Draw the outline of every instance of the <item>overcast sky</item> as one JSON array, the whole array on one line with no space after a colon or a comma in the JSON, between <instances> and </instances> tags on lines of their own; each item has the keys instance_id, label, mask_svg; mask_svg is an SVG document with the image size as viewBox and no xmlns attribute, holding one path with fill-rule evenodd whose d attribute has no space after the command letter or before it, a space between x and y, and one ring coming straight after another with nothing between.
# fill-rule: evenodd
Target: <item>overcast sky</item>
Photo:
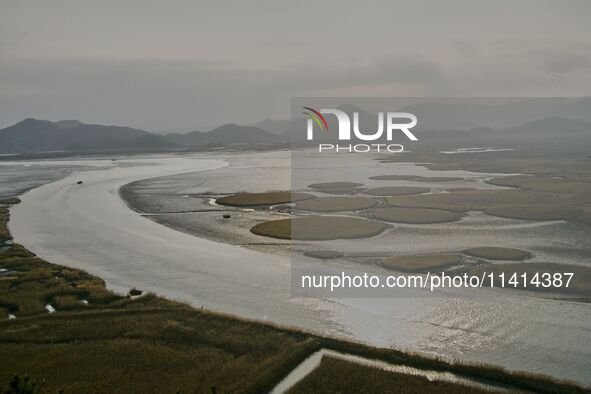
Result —
<instances>
[{"instance_id":1,"label":"overcast sky","mask_svg":"<svg viewBox=\"0 0 591 394\"><path fill-rule=\"evenodd\" d=\"M584 96L591 95L591 1L504 1L500 0L480 1L241 1L112 1L0 0L0 127L4 127L28 117L53 120L78 119L88 123L127 125L153 131L207 129L226 122L253 123L268 118L289 117L291 96Z\"/></svg>"}]
</instances>

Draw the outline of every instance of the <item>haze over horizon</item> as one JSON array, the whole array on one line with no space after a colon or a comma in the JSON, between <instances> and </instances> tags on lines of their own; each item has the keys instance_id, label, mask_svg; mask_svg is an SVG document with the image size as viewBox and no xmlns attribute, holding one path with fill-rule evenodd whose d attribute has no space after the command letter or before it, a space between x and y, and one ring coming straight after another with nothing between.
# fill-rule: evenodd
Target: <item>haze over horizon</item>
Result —
<instances>
[{"instance_id":1,"label":"haze over horizon","mask_svg":"<svg viewBox=\"0 0 591 394\"><path fill-rule=\"evenodd\" d=\"M269 118L289 118L291 96L305 96L588 96L591 92L591 26L588 22L591 2L569 0L569 8L556 1L522 1L518 3L477 3L456 0L441 4L423 1L394 4L373 0L371 6L349 6L341 2L279 4L269 1L252 4L222 2L215 4L177 1L174 8L168 3L148 1L85 3L84 7L73 1L34 2L6 1L0 6L0 127L6 127L29 117L52 120L77 119L86 123L123 125L153 131L207 130L225 123L250 124Z\"/></svg>"}]
</instances>

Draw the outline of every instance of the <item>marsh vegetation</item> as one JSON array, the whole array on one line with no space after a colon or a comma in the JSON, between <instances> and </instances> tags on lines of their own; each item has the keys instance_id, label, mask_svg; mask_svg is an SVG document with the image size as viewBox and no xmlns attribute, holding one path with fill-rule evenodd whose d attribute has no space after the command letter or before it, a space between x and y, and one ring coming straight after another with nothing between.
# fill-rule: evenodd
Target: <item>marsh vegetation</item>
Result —
<instances>
[{"instance_id":1,"label":"marsh vegetation","mask_svg":"<svg viewBox=\"0 0 591 394\"><path fill-rule=\"evenodd\" d=\"M406 181L423 182L446 182L459 181L463 179L459 177L426 177L410 175L382 175L378 176L372 176L368 178L374 180L395 181L402 180Z\"/></svg>"},{"instance_id":2,"label":"marsh vegetation","mask_svg":"<svg viewBox=\"0 0 591 394\"><path fill-rule=\"evenodd\" d=\"M366 191L367 194L375 196L397 196L414 195L426 193L430 191L430 189L421 187L401 186L386 186L382 187L372 188Z\"/></svg>"},{"instance_id":3,"label":"marsh vegetation","mask_svg":"<svg viewBox=\"0 0 591 394\"><path fill-rule=\"evenodd\" d=\"M387 208L381 208L373 211L373 216L377 219L389 222L412 224L431 224L451 222L461 219L462 215L459 213L440 209L418 208L391 207Z\"/></svg>"},{"instance_id":4,"label":"marsh vegetation","mask_svg":"<svg viewBox=\"0 0 591 394\"><path fill-rule=\"evenodd\" d=\"M478 247L474 248L470 248L463 251L464 254L474 257L492 260L506 260L521 261L527 259L531 257L531 253L522 250L510 248L500 247Z\"/></svg>"},{"instance_id":5,"label":"marsh vegetation","mask_svg":"<svg viewBox=\"0 0 591 394\"><path fill-rule=\"evenodd\" d=\"M321 240L344 239L356 239L374 236L384 231L388 227L380 222L359 218L352 217L332 216L307 216L269 221L255 225L251 230L255 234L284 239L301 240Z\"/></svg>"},{"instance_id":6,"label":"marsh vegetation","mask_svg":"<svg viewBox=\"0 0 591 394\"><path fill-rule=\"evenodd\" d=\"M437 381L431 381L425 377L404 374L367 366L358 365L352 362L330 357L324 357L318 367L289 390L288 394L319 393L417 393L425 392L439 394L456 393L460 394L469 393L490 393L489 391L456 383Z\"/></svg>"},{"instance_id":7,"label":"marsh vegetation","mask_svg":"<svg viewBox=\"0 0 591 394\"><path fill-rule=\"evenodd\" d=\"M385 258L381 264L385 268L392 270L403 272L419 272L423 273L435 270L444 270L449 267L454 266L462 262L463 260L462 256L457 254L439 253L438 254L414 255L396 256Z\"/></svg>"},{"instance_id":8,"label":"marsh vegetation","mask_svg":"<svg viewBox=\"0 0 591 394\"><path fill-rule=\"evenodd\" d=\"M342 197L321 197L300 202L296 204L296 209L300 209L308 211L323 212L353 211L357 211L367 209L374 207L378 202L374 199L360 196L348 197Z\"/></svg>"},{"instance_id":9,"label":"marsh vegetation","mask_svg":"<svg viewBox=\"0 0 591 394\"><path fill-rule=\"evenodd\" d=\"M453 363L390 349L381 349L214 313L162 298L149 293L134 297L120 295L106 289L104 281L83 271L49 263L39 258L18 244L4 242L0 251L0 267L6 270L0 281L0 309L6 318L0 320L0 382L8 382L15 372L20 376L29 375L45 383L44 389L48 392L134 392L211 392L214 387L219 392L259 393L268 391L307 356L323 348L330 349L396 364L428 370L446 371L516 389L558 393L585 392L580 386L537 375L508 372L500 368ZM401 387L421 387L428 382L404 383L405 376L389 376L367 383L371 392L384 392L397 383ZM339 367L362 383L374 373L355 366ZM9 212L4 208L0 212L0 232L6 241L11 238L6 226ZM317 376L323 382L335 373L321 369ZM329 221L328 225L332 233L343 223ZM366 219L338 217L371 223L378 223ZM55 308L55 313L46 313L48 303ZM373 229L382 231L385 225L379 222ZM16 319L8 319L10 313Z\"/></svg>"},{"instance_id":10,"label":"marsh vegetation","mask_svg":"<svg viewBox=\"0 0 591 394\"><path fill-rule=\"evenodd\" d=\"M20 203L21 200L17 197L9 197L5 198L0 198L0 204L7 205L12 205Z\"/></svg>"},{"instance_id":11,"label":"marsh vegetation","mask_svg":"<svg viewBox=\"0 0 591 394\"><path fill-rule=\"evenodd\" d=\"M316 191L324 193L333 194L349 194L363 190L363 184L354 182L338 181L340 182L333 182L317 183L308 185L308 187Z\"/></svg>"},{"instance_id":12,"label":"marsh vegetation","mask_svg":"<svg viewBox=\"0 0 591 394\"><path fill-rule=\"evenodd\" d=\"M239 193L219 198L216 200L216 204L236 206L264 206L282 204L306 200L315 197L314 195L306 193L301 193L286 191L279 191L277 192L247 193Z\"/></svg>"}]
</instances>

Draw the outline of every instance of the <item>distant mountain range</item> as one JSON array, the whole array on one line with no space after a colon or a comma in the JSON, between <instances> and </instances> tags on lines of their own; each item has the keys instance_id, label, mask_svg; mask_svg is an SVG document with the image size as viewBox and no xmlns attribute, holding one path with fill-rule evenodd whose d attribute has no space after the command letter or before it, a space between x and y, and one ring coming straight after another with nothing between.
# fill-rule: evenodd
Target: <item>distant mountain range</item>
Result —
<instances>
[{"instance_id":1,"label":"distant mountain range","mask_svg":"<svg viewBox=\"0 0 591 394\"><path fill-rule=\"evenodd\" d=\"M16 124L0 130L0 154L50 152L120 152L207 149L213 147L264 147L285 146L289 142L303 145L307 143L304 129L305 119L277 120L266 120L253 126L227 124L206 132L195 131L184 134L174 133L163 135L127 127L86 124L76 120L51 121L28 118ZM396 110L417 114L420 123L413 130L423 145L431 146L448 145L459 142L505 144L551 143L587 144L591 142L591 97L579 99L567 99L555 101L548 99L525 100L508 104L492 105L431 102L416 104ZM337 126L333 116L327 116L329 131L318 131L315 135L315 142L332 142L337 134L331 131ZM338 107L349 113L355 111L360 113L361 122L370 130L377 124L377 118L351 105ZM361 143L366 141L351 140L351 143Z\"/></svg>"},{"instance_id":2,"label":"distant mountain range","mask_svg":"<svg viewBox=\"0 0 591 394\"><path fill-rule=\"evenodd\" d=\"M552 98L523 99L516 101L500 104L482 104L477 100L473 103L433 102L418 103L401 108L402 112L411 112L421 119L418 126L422 130L467 130L483 126L498 129L512 128L523 124L542 119L552 117L583 120L591 123L591 96L582 98L564 98L560 99Z\"/></svg>"},{"instance_id":3,"label":"distant mountain range","mask_svg":"<svg viewBox=\"0 0 591 394\"><path fill-rule=\"evenodd\" d=\"M570 119L558 117L548 117L523 124L515 127L495 129L488 127L479 127L468 130L449 130L416 132L423 146L442 148L456 146L487 146L522 149L532 148L550 150L561 148L589 150L591 146L591 122L575 119Z\"/></svg>"},{"instance_id":4,"label":"distant mountain range","mask_svg":"<svg viewBox=\"0 0 591 394\"><path fill-rule=\"evenodd\" d=\"M271 133L260 128L251 126L242 126L234 124L226 124L207 132L195 131L184 134L177 133L165 135L166 139L180 145L211 146L233 144L266 144L279 143L285 139L280 135Z\"/></svg>"},{"instance_id":5,"label":"distant mountain range","mask_svg":"<svg viewBox=\"0 0 591 394\"><path fill-rule=\"evenodd\" d=\"M125 127L94 125L87 125L75 120L70 120L54 122L29 118L7 128L0 130L0 153L40 152L82 149L109 148L120 147L124 149L131 147L138 141L145 143L145 138L152 134L141 130ZM159 141L151 141L152 145Z\"/></svg>"},{"instance_id":6,"label":"distant mountain range","mask_svg":"<svg viewBox=\"0 0 591 394\"><path fill-rule=\"evenodd\" d=\"M160 135L137 129L126 127L85 124L75 120L67 120L54 122L29 118L16 124L0 130L0 153L27 153L61 151L91 151L95 152L106 151L147 151L180 150L192 147L227 146L238 144L276 144L282 141L283 137L252 126L241 126L233 124L224 125L208 132L195 131L185 134L176 134Z\"/></svg>"}]
</instances>

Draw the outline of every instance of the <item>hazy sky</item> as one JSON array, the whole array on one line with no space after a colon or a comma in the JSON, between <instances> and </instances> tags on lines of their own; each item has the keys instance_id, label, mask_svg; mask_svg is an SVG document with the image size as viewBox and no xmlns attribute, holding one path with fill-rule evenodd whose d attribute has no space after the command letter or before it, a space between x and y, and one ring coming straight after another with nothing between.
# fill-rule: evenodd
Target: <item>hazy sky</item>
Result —
<instances>
[{"instance_id":1,"label":"hazy sky","mask_svg":"<svg viewBox=\"0 0 591 394\"><path fill-rule=\"evenodd\" d=\"M127 125L154 131L206 129L226 122L253 123L266 118L288 117L292 96L582 96L591 95L591 1L507 1L500 0L478 1L231 1L112 1L0 0L0 127L4 127L28 117L56 120L74 118L90 123Z\"/></svg>"}]
</instances>

